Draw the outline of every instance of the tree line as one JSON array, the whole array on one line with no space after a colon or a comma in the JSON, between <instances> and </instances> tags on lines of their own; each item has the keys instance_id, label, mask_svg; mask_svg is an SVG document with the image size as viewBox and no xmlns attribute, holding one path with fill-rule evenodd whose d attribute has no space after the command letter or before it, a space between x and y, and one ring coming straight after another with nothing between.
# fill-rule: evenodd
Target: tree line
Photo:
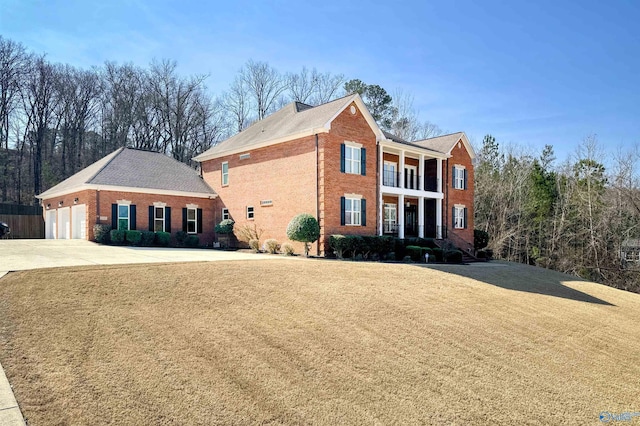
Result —
<instances>
[{"instance_id":1,"label":"tree line","mask_svg":"<svg viewBox=\"0 0 640 426\"><path fill-rule=\"evenodd\" d=\"M491 135L486 135L478 152L478 161L475 168L475 228L488 232L490 237L489 246L498 258L546 267L626 290L640 292L640 276L638 268L632 263L628 264L620 257L624 242L640 236L640 210L639 153L636 147L606 152L593 135L585 139L571 159L557 164L552 146L547 145L542 152L535 154L520 151L512 145L502 146ZM608 155L611 165L608 170L604 163Z\"/></svg>"},{"instance_id":2,"label":"tree line","mask_svg":"<svg viewBox=\"0 0 640 426\"><path fill-rule=\"evenodd\" d=\"M131 147L165 153L182 162L191 164L191 158L293 101L318 105L357 91L386 128L408 139L431 136L441 132L437 126L419 120L411 97L400 93L393 99L381 86L365 84L359 80L347 80L343 75L303 68L298 72L282 73L267 63L250 60L241 68L226 91L213 95L206 86L207 75L179 75L175 60L154 61L147 67L107 62L101 66L84 69L67 64L55 64L47 60L46 55L30 52L21 44L0 36L0 202L24 204L37 203L35 196L120 147Z\"/></svg>"}]
</instances>

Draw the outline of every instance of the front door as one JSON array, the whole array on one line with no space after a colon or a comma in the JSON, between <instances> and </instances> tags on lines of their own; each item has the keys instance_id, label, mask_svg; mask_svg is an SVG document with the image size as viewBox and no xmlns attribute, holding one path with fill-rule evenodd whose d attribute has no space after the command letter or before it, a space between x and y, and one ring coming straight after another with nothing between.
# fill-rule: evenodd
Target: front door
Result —
<instances>
[{"instance_id":1,"label":"front door","mask_svg":"<svg viewBox=\"0 0 640 426\"><path fill-rule=\"evenodd\" d=\"M417 210L416 206L412 205L405 208L405 237L414 237L418 235L417 228Z\"/></svg>"}]
</instances>

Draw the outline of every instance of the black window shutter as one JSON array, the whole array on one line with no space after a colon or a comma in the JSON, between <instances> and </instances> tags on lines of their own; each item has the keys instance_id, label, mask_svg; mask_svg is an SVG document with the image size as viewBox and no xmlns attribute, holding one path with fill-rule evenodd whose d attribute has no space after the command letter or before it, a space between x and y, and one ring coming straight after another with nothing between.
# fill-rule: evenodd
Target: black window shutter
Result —
<instances>
[{"instance_id":1,"label":"black window shutter","mask_svg":"<svg viewBox=\"0 0 640 426\"><path fill-rule=\"evenodd\" d=\"M136 219L136 205L130 205L130 212L129 210L130 216L130 230L136 230L136 224L137 226Z\"/></svg>"},{"instance_id":2,"label":"black window shutter","mask_svg":"<svg viewBox=\"0 0 640 426\"><path fill-rule=\"evenodd\" d=\"M365 176L366 174L366 150L365 148L361 148L361 175Z\"/></svg>"},{"instance_id":3,"label":"black window shutter","mask_svg":"<svg viewBox=\"0 0 640 426\"><path fill-rule=\"evenodd\" d=\"M111 223L112 229L117 229L118 209L118 205L116 204L112 204L112 225Z\"/></svg>"},{"instance_id":4,"label":"black window shutter","mask_svg":"<svg viewBox=\"0 0 640 426\"><path fill-rule=\"evenodd\" d=\"M197 227L196 232L198 233L202 233L203 231L203 213L201 208L197 209Z\"/></svg>"},{"instance_id":5,"label":"black window shutter","mask_svg":"<svg viewBox=\"0 0 640 426\"><path fill-rule=\"evenodd\" d=\"M467 187L467 171L468 170L464 169L464 188L466 191Z\"/></svg>"},{"instance_id":6,"label":"black window shutter","mask_svg":"<svg viewBox=\"0 0 640 426\"><path fill-rule=\"evenodd\" d=\"M464 213L463 224L463 228L467 229L467 215L468 209L466 208L464 208Z\"/></svg>"},{"instance_id":7,"label":"black window shutter","mask_svg":"<svg viewBox=\"0 0 640 426\"><path fill-rule=\"evenodd\" d=\"M456 223L455 218L456 220L455 215L455 207L452 207L452 216L451 214L452 220L452 228L455 229L455 221Z\"/></svg>"},{"instance_id":8,"label":"black window shutter","mask_svg":"<svg viewBox=\"0 0 640 426\"><path fill-rule=\"evenodd\" d=\"M340 166L340 170L343 174L345 171L345 145L343 144L341 144L341 151Z\"/></svg>"},{"instance_id":9,"label":"black window shutter","mask_svg":"<svg viewBox=\"0 0 640 426\"><path fill-rule=\"evenodd\" d=\"M455 166L453 166L452 170L453 186L455 189L456 187L456 172L457 170Z\"/></svg>"},{"instance_id":10,"label":"black window shutter","mask_svg":"<svg viewBox=\"0 0 640 426\"><path fill-rule=\"evenodd\" d=\"M169 207L165 207L165 232L171 233L171 208Z\"/></svg>"},{"instance_id":11,"label":"black window shutter","mask_svg":"<svg viewBox=\"0 0 640 426\"><path fill-rule=\"evenodd\" d=\"M154 223L155 216L154 211L154 206L149 206L148 210L149 214L149 225L148 230L153 232L155 228Z\"/></svg>"},{"instance_id":12,"label":"black window shutter","mask_svg":"<svg viewBox=\"0 0 640 426\"><path fill-rule=\"evenodd\" d=\"M366 199L362 198L364 199L361 199L361 226L366 226Z\"/></svg>"},{"instance_id":13,"label":"black window shutter","mask_svg":"<svg viewBox=\"0 0 640 426\"><path fill-rule=\"evenodd\" d=\"M341 197L341 225L344 226L345 224L345 197Z\"/></svg>"},{"instance_id":14,"label":"black window shutter","mask_svg":"<svg viewBox=\"0 0 640 426\"><path fill-rule=\"evenodd\" d=\"M185 232L187 232L187 208L182 208L182 230Z\"/></svg>"}]
</instances>

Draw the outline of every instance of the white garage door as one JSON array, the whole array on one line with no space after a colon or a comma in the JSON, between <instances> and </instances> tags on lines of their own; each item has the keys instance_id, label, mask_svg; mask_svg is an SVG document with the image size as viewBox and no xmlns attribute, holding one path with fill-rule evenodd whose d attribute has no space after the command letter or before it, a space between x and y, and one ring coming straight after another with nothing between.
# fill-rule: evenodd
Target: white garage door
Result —
<instances>
[{"instance_id":1,"label":"white garage door","mask_svg":"<svg viewBox=\"0 0 640 426\"><path fill-rule=\"evenodd\" d=\"M54 209L46 211L45 228L45 235L46 239L56 239L57 227L56 223L56 219L57 211Z\"/></svg>"},{"instance_id":2,"label":"white garage door","mask_svg":"<svg viewBox=\"0 0 640 426\"><path fill-rule=\"evenodd\" d=\"M82 204L83 205L76 205L71 208L72 224L72 239L86 239L86 205Z\"/></svg>"},{"instance_id":3,"label":"white garage door","mask_svg":"<svg viewBox=\"0 0 640 426\"><path fill-rule=\"evenodd\" d=\"M65 207L57 210L58 211L57 226L58 224L57 231L58 229L57 238L60 239L70 239L70 207Z\"/></svg>"}]
</instances>

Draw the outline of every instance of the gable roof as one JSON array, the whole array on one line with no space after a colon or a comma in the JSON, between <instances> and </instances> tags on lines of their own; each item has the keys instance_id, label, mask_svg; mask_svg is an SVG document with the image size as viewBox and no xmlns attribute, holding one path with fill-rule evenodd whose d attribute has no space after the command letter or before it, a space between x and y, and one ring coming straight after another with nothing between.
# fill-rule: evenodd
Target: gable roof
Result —
<instances>
[{"instance_id":1,"label":"gable roof","mask_svg":"<svg viewBox=\"0 0 640 426\"><path fill-rule=\"evenodd\" d=\"M452 150L459 141L462 141L466 148L472 160L475 158L475 153L464 132L459 132L413 142L411 143L428 149L429 149L448 154L450 154Z\"/></svg>"},{"instance_id":2,"label":"gable roof","mask_svg":"<svg viewBox=\"0 0 640 426\"><path fill-rule=\"evenodd\" d=\"M62 195L85 189L107 189L129 190L133 192L140 192L161 193L212 198L216 196L215 191L189 166L161 153L128 148L120 148L37 196L41 199Z\"/></svg>"},{"instance_id":3,"label":"gable roof","mask_svg":"<svg viewBox=\"0 0 640 426\"><path fill-rule=\"evenodd\" d=\"M214 158L283 142L319 133L327 133L331 127L331 122L352 103L356 104L376 136L378 140L384 139L384 135L369 112L361 98L357 93L314 107L300 102L293 102L228 139L219 143L193 159L200 162Z\"/></svg>"}]
</instances>

